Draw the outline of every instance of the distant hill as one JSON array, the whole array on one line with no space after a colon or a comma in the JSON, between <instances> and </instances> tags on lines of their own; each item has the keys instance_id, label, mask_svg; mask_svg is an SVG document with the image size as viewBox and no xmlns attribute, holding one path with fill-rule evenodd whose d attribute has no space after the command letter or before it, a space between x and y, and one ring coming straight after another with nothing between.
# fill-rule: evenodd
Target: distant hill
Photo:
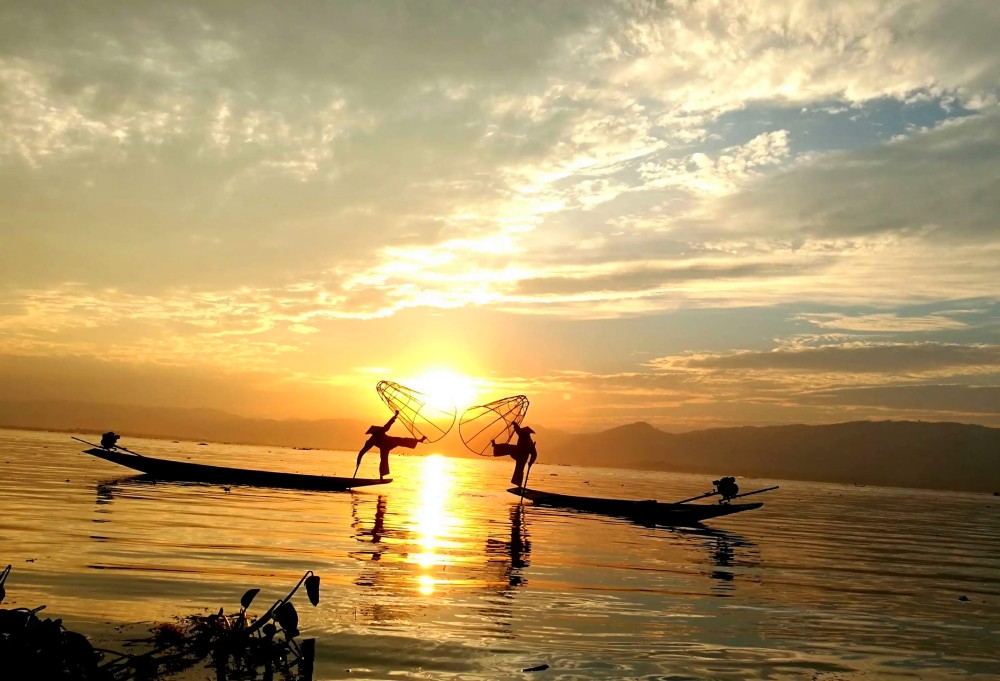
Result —
<instances>
[{"instance_id":1,"label":"distant hill","mask_svg":"<svg viewBox=\"0 0 1000 681\"><path fill-rule=\"evenodd\" d=\"M891 421L862 421L827 425L798 425L710 429L679 434L665 433L646 423L636 423L591 435L568 436L557 446L543 449L546 461L568 464L791 479L986 492L1000 490L1000 429L954 423Z\"/></svg>"},{"instance_id":2,"label":"distant hill","mask_svg":"<svg viewBox=\"0 0 1000 681\"><path fill-rule=\"evenodd\" d=\"M984 492L1000 491L1000 429L954 423L890 421L862 421L837 424L722 428L675 434L661 431L646 423L636 423L593 434L579 435L546 429L534 424L541 460L547 463L791 479ZM217 410L90 404L65 401L0 401L0 426L97 433L111 430L127 436L296 447L355 450L362 445L369 422L355 419L279 420L245 418ZM455 456L472 456L455 436L451 435L432 445L435 451Z\"/></svg>"},{"instance_id":3,"label":"distant hill","mask_svg":"<svg viewBox=\"0 0 1000 681\"><path fill-rule=\"evenodd\" d=\"M66 401L0 401L0 426L97 433L112 430L125 436L221 442L227 443L334 449L358 449L364 441L369 423L354 419L294 420L275 420L240 417L220 410L190 408L158 408L128 405L94 404Z\"/></svg>"}]
</instances>

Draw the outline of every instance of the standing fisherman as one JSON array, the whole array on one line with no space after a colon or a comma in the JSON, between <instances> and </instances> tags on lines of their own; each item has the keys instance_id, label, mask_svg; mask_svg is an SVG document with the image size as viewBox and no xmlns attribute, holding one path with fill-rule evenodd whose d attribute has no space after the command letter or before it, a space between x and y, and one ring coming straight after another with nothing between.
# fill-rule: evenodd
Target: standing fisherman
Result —
<instances>
[{"instance_id":1,"label":"standing fisherman","mask_svg":"<svg viewBox=\"0 0 1000 681\"><path fill-rule=\"evenodd\" d=\"M419 443L427 440L426 435L420 438L388 436L387 432L400 414L397 409L392 418L382 426L372 425L366 432L370 436L358 454L355 475L362 460L363 455L373 447L377 447L380 455L380 464L379 471L381 479L390 473L388 459L389 451L398 446L413 448Z\"/></svg>"},{"instance_id":2,"label":"standing fisherman","mask_svg":"<svg viewBox=\"0 0 1000 681\"><path fill-rule=\"evenodd\" d=\"M512 425L517 436L517 440L515 444L505 443L497 444L492 441L493 457L509 456L515 460L516 465L510 482L519 488L523 486L525 467L533 465L537 458L537 451L535 443L530 436L536 431L527 426L522 427L515 423Z\"/></svg>"}]
</instances>

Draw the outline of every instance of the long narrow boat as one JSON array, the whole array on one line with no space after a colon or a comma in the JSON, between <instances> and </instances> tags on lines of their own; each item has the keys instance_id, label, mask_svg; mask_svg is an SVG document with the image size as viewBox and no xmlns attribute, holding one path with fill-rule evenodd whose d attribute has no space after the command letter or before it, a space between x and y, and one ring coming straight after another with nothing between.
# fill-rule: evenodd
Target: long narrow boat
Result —
<instances>
[{"instance_id":1,"label":"long narrow boat","mask_svg":"<svg viewBox=\"0 0 1000 681\"><path fill-rule=\"evenodd\" d=\"M628 500L566 495L525 488L514 487L507 490L512 494L529 499L537 505L572 509L585 512L624 518L645 524L676 526L694 525L709 519L729 515L762 507L764 503L720 503L712 504L666 503L649 500Z\"/></svg>"},{"instance_id":2,"label":"long narrow boat","mask_svg":"<svg viewBox=\"0 0 1000 681\"><path fill-rule=\"evenodd\" d=\"M98 447L94 447L83 451L88 454L141 472L161 480L211 483L229 485L242 485L316 491L344 491L352 488L390 483L392 478L371 479L336 477L225 467L162 459Z\"/></svg>"}]
</instances>

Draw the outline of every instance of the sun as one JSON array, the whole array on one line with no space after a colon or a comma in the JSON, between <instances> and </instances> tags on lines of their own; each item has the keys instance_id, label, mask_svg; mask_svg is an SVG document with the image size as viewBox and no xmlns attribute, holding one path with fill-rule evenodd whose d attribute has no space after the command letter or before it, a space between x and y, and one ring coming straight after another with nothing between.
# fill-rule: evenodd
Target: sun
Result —
<instances>
[{"instance_id":1,"label":"sun","mask_svg":"<svg viewBox=\"0 0 1000 681\"><path fill-rule=\"evenodd\" d=\"M435 368L426 371L408 380L407 385L427 396L429 403L440 408L456 407L461 410L473 405L478 393L474 380L467 376L446 368Z\"/></svg>"}]
</instances>

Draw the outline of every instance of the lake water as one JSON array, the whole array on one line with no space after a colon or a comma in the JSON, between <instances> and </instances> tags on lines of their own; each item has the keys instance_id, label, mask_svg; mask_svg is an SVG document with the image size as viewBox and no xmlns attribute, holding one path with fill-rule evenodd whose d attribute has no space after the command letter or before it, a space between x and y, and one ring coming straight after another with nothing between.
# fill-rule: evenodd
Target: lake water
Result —
<instances>
[{"instance_id":1,"label":"lake water","mask_svg":"<svg viewBox=\"0 0 1000 681\"><path fill-rule=\"evenodd\" d=\"M322 602L315 608L296 596L303 636L317 637L316 678L614 679L983 679L1000 677L1000 498L986 495L750 479L739 481L744 490L780 484L780 490L757 496L764 508L712 521L698 529L647 528L622 520L531 506L507 493L510 460L460 459L414 454L391 457L394 483L345 494L131 482L128 470L86 455L66 434L0 431L0 564L13 564L4 607L48 605L44 613L113 647L121 623L168 621L175 616L236 608L244 589L262 588L253 613L285 594L308 568L322 576ZM531 472L531 487L566 493L671 500L709 490L711 477L537 464ZM147 454L218 464L350 476L354 468L354 453L127 439L122 444ZM368 454L360 475L377 475L377 454ZM213 678L209 670L195 670L189 678ZM549 664L546 671L522 673L522 669Z\"/></svg>"}]
</instances>

